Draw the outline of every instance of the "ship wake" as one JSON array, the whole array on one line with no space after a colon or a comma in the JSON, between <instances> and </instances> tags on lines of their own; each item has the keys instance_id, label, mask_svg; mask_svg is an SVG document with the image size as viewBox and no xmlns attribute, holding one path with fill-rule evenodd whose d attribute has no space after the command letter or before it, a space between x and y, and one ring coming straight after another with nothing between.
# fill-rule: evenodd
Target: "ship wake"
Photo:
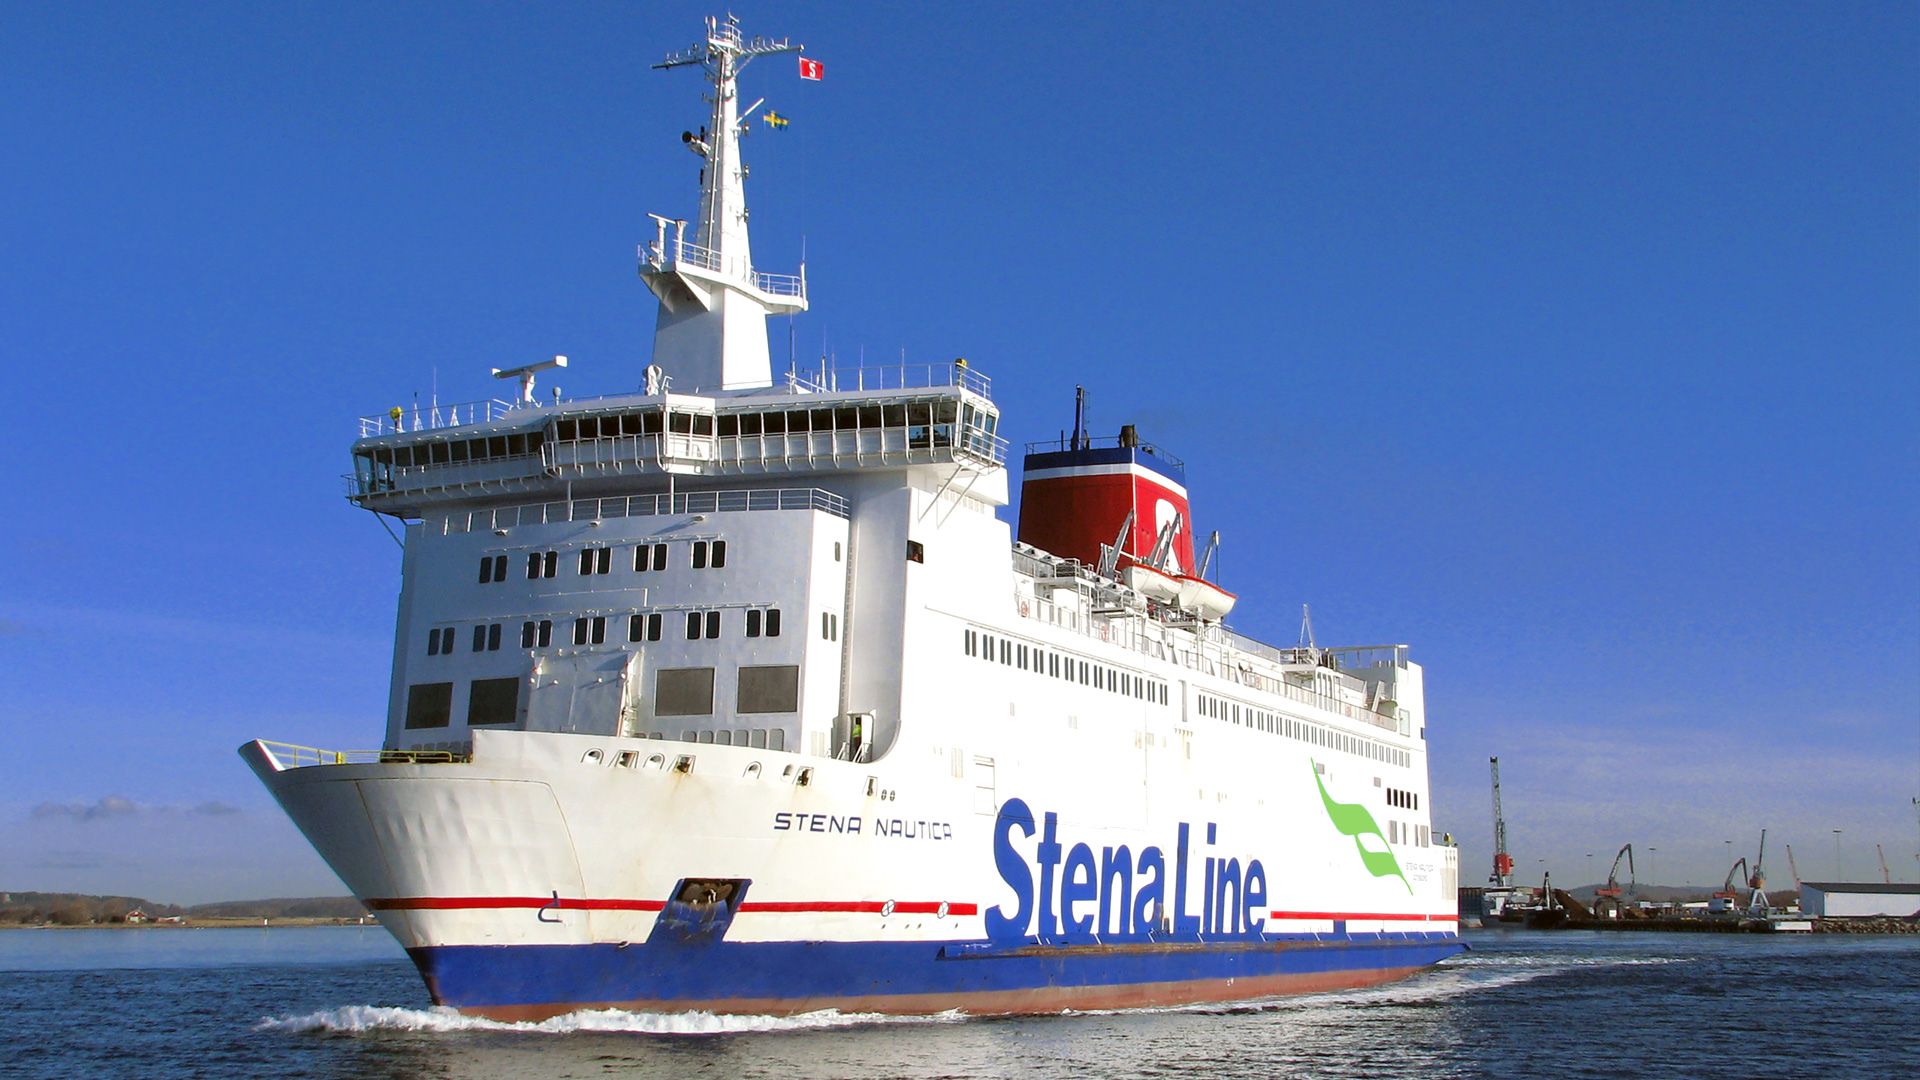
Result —
<instances>
[{"instance_id":1,"label":"ship wake","mask_svg":"<svg viewBox=\"0 0 1920 1080\"><path fill-rule=\"evenodd\" d=\"M455 1034L473 1032L498 1032L536 1034L613 1033L672 1036L693 1036L828 1029L894 1023L943 1023L964 1018L957 1012L911 1017L829 1010L790 1016L754 1015L721 1015L710 1013L640 1013L617 1010L584 1010L536 1022L505 1022L464 1015L452 1009L436 1007L424 1009L353 1005L302 1014L262 1019L254 1029L267 1032L349 1034L382 1033Z\"/></svg>"}]
</instances>

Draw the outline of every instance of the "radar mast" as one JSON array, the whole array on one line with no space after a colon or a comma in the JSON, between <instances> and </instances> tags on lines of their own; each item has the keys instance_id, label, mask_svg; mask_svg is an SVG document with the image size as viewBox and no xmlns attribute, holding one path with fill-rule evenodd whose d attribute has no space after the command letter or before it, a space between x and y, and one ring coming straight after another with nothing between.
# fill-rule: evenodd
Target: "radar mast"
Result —
<instances>
[{"instance_id":1,"label":"radar mast","mask_svg":"<svg viewBox=\"0 0 1920 1080\"><path fill-rule=\"evenodd\" d=\"M706 40L667 56L655 69L700 65L712 87L710 123L699 132L683 131L682 142L702 160L699 215L693 238L686 237L687 220L652 214L657 236L641 253L640 274L659 301L653 357L676 390L707 392L768 387L772 382L765 319L769 316L807 309L804 263L796 275L766 274L753 269L744 188L747 170L740 157L740 138L747 117L759 103L740 110L737 80L740 70L755 57L803 50L786 39L745 38L735 16L723 20L708 16Z\"/></svg>"}]
</instances>

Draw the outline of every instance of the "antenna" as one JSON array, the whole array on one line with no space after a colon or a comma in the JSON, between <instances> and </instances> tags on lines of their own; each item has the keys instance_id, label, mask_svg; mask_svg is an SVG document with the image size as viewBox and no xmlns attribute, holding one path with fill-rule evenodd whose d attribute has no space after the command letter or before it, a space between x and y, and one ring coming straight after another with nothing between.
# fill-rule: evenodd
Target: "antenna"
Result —
<instances>
[{"instance_id":1,"label":"antenna","mask_svg":"<svg viewBox=\"0 0 1920 1080\"><path fill-rule=\"evenodd\" d=\"M556 355L552 359L509 369L492 368L491 373L497 379L518 379L520 383L520 395L518 404L531 406L535 403L533 394L536 375L539 371L566 367L569 359L563 355Z\"/></svg>"},{"instance_id":2,"label":"antenna","mask_svg":"<svg viewBox=\"0 0 1920 1080\"><path fill-rule=\"evenodd\" d=\"M1310 614L1310 605L1303 603L1302 607L1303 617L1299 635L1299 644L1304 648L1316 648Z\"/></svg>"}]
</instances>

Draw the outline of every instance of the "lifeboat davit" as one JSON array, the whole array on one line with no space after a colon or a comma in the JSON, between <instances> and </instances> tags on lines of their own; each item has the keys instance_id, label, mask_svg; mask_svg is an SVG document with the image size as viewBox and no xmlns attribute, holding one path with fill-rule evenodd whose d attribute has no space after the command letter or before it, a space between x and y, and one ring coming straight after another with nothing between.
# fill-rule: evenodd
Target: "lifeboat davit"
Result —
<instances>
[{"instance_id":1,"label":"lifeboat davit","mask_svg":"<svg viewBox=\"0 0 1920 1080\"><path fill-rule=\"evenodd\" d=\"M1181 609L1192 612L1204 619L1216 621L1225 617L1232 609L1237 599L1236 595L1225 590L1213 583L1200 578L1186 575L1178 575L1173 579L1178 585L1178 598L1175 602Z\"/></svg>"},{"instance_id":2,"label":"lifeboat davit","mask_svg":"<svg viewBox=\"0 0 1920 1080\"><path fill-rule=\"evenodd\" d=\"M1152 600L1171 605L1179 605L1181 590L1178 577L1142 563L1135 563L1125 568L1122 575L1125 585Z\"/></svg>"}]
</instances>

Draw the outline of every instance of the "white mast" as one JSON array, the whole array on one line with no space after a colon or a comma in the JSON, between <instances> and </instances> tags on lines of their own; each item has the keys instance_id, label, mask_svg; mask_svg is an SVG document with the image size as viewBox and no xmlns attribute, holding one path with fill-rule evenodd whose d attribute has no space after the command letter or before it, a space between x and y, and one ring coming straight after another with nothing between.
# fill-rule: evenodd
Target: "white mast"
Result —
<instances>
[{"instance_id":1,"label":"white mast","mask_svg":"<svg viewBox=\"0 0 1920 1080\"><path fill-rule=\"evenodd\" d=\"M772 384L765 319L768 314L806 310L804 263L798 275L763 274L752 269L744 189L746 170L738 149L742 126L736 81L739 70L756 56L802 50L785 39L743 38L737 19L730 15L724 22L708 17L706 42L670 55L656 69L701 64L713 86L711 123L702 133L683 132L683 142L704 161L699 219L693 238L685 236L687 221L650 214L657 226L655 241L641 252L640 274L660 301L653 356L678 392L763 388Z\"/></svg>"}]
</instances>

